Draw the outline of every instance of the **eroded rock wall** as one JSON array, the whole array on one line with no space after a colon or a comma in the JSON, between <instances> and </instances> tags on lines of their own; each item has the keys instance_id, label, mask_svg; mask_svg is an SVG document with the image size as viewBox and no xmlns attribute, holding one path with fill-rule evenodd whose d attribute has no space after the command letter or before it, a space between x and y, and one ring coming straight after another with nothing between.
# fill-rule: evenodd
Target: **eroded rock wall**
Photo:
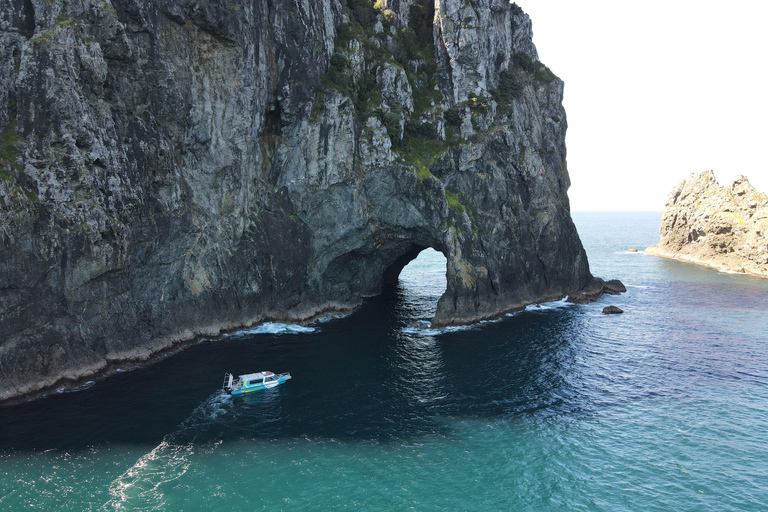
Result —
<instances>
[{"instance_id":1,"label":"eroded rock wall","mask_svg":"<svg viewBox=\"0 0 768 512\"><path fill-rule=\"evenodd\" d=\"M647 253L665 257L679 259L705 265L723 270L749 273L768 277L768 196L756 190L744 176L737 176L730 185L720 186L711 170L697 175L693 174L676 186L670 194L664 209L660 226L660 243L646 249Z\"/></svg>"},{"instance_id":2,"label":"eroded rock wall","mask_svg":"<svg viewBox=\"0 0 768 512\"><path fill-rule=\"evenodd\" d=\"M498 0L396 2L396 12L411 14L392 20L363 0L239 0L231 2L166 0L7 0L0 9L0 400L31 393L103 371L120 362L143 360L186 341L270 319L303 320L331 310L348 310L373 294L422 248L433 247L446 254L448 285L433 324L468 323L583 288L591 279L587 259L569 215L562 82L537 60L529 18L517 6Z\"/></svg>"}]
</instances>

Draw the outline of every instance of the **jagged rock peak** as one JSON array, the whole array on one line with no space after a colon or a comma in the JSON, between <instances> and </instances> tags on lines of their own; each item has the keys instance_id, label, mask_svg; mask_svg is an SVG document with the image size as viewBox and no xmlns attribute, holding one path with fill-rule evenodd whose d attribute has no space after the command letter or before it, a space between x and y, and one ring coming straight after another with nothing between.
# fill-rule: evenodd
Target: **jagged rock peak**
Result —
<instances>
[{"instance_id":1,"label":"jagged rock peak","mask_svg":"<svg viewBox=\"0 0 768 512\"><path fill-rule=\"evenodd\" d=\"M748 273L768 277L768 196L754 188L745 176L739 175L728 186L720 186L711 170L697 174L692 174L673 189L667 200L660 225L660 243L646 249L646 253L702 264L723 270Z\"/></svg>"}]
</instances>

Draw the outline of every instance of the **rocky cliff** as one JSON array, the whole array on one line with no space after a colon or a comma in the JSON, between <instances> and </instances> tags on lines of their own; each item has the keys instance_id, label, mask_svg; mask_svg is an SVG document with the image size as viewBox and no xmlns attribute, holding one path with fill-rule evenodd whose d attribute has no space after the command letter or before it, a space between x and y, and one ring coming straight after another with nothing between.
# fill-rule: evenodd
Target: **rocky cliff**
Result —
<instances>
[{"instance_id":1,"label":"rocky cliff","mask_svg":"<svg viewBox=\"0 0 768 512\"><path fill-rule=\"evenodd\" d=\"M271 319L302 321L332 310L348 311L376 293L425 247L433 247L447 256L447 286L433 321L436 326L476 321L595 284L568 208L563 82L538 60L529 17L507 0L229 0L4 0L0 10L0 400L65 384L129 361L141 361L193 339Z\"/></svg>"},{"instance_id":2,"label":"rocky cliff","mask_svg":"<svg viewBox=\"0 0 768 512\"><path fill-rule=\"evenodd\" d=\"M737 176L729 186L719 186L712 171L697 175L693 175L676 186L670 194L663 213L660 228L661 242L645 250L650 254L689 261L724 270L744 272L768 277L768 196L755 190L745 176Z\"/></svg>"}]
</instances>

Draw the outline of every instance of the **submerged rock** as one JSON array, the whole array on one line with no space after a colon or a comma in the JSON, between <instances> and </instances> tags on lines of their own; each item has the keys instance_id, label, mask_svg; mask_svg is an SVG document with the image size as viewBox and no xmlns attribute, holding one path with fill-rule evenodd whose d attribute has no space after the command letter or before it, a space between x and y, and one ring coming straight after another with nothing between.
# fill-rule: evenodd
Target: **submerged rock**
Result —
<instances>
[{"instance_id":1,"label":"submerged rock","mask_svg":"<svg viewBox=\"0 0 768 512\"><path fill-rule=\"evenodd\" d=\"M768 196L755 190L745 176L737 176L729 186L720 186L711 170L697 175L693 175L676 186L670 194L664 209L660 226L660 242L646 249L646 253L705 265L722 270L748 273L768 277Z\"/></svg>"},{"instance_id":2,"label":"submerged rock","mask_svg":"<svg viewBox=\"0 0 768 512\"><path fill-rule=\"evenodd\" d=\"M359 306L364 297L378 294L420 250L431 246L447 256L447 290L439 301L433 326L468 323L569 294L591 299L609 288L594 289L586 255L568 211L563 82L538 60L529 17L513 4L496 0L384 2L387 16L363 2L351 11L335 0L236 0L232 2L120 0L11 0L0 3L0 216L0 400L52 388L130 361L145 361L188 341L269 320L298 321Z\"/></svg>"}]
</instances>

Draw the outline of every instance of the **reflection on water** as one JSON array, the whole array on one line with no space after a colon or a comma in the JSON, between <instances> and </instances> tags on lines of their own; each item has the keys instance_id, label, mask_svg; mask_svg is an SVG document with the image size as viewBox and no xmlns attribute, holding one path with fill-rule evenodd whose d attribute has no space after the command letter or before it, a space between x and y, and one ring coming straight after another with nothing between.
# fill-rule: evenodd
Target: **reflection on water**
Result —
<instances>
[{"instance_id":1,"label":"reflection on water","mask_svg":"<svg viewBox=\"0 0 768 512\"><path fill-rule=\"evenodd\" d=\"M440 345L435 336L425 335L417 329L405 330L402 325L397 325L393 331L394 349L387 364L397 390L412 407L433 403L445 397L447 392L444 386L444 368ZM439 298L446 289L445 258L441 253L432 249L426 249L401 272L398 285L390 293L394 293L395 315L399 318L401 323L409 326L415 321L426 321L434 315Z\"/></svg>"},{"instance_id":2,"label":"reflection on water","mask_svg":"<svg viewBox=\"0 0 768 512\"><path fill-rule=\"evenodd\" d=\"M403 334L398 336L394 351L394 355L388 365L396 379L397 390L407 401L411 406L415 406L433 403L440 399L445 398L447 393L443 382L444 378L444 367L440 345L433 337L420 337Z\"/></svg>"}]
</instances>

